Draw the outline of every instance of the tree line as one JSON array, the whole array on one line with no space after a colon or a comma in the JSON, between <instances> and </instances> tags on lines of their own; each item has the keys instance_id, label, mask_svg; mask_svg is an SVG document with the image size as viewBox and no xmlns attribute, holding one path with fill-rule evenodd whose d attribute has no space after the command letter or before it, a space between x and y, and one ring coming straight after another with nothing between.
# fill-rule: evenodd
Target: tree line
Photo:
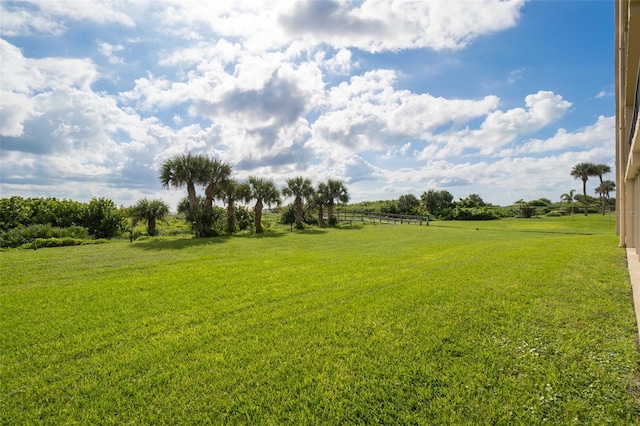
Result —
<instances>
[{"instance_id":1,"label":"tree line","mask_svg":"<svg viewBox=\"0 0 640 426\"><path fill-rule=\"evenodd\" d=\"M246 203L255 202L253 206L253 224L257 234L263 233L262 214L265 206L280 205L282 201L281 196L294 197L294 208L295 224L298 229L303 229L303 202L317 210L319 225L324 226L324 212L326 208L329 224L335 224L334 210L336 203L347 203L349 199L348 191L342 180L330 179L314 186L311 180L302 176L287 179L285 187L279 189L273 180L251 175L246 181L240 182L232 177L232 165L206 155L186 153L174 156L165 161L160 168L159 179L164 187L186 188L187 196L178 206L178 212L184 214L186 219L191 225L197 237L217 235L222 232L235 233L238 229L237 204L240 200ZM161 206L163 202L159 200L150 200L143 199L131 209L136 213L135 219L144 220L149 224L157 218L152 219L151 209L144 206ZM214 200L221 200L226 206L226 222L223 229L217 226L219 215L214 207ZM198 188L204 189L204 196L200 196L196 193Z\"/></svg>"},{"instance_id":2,"label":"tree line","mask_svg":"<svg viewBox=\"0 0 640 426\"><path fill-rule=\"evenodd\" d=\"M449 191L431 189L422 193L419 198L412 194L401 195L397 200L368 201L347 205L350 196L342 180L332 179L314 185L310 179L300 176L287 179L283 188L278 188L273 180L252 176L241 182L232 177L232 166L214 158L189 153L175 156L163 162L159 172L160 183L167 188L186 188L186 196L176 208L198 237L212 236L255 228L256 233L264 232L262 214L265 207L280 206L283 197L291 197L295 200L281 211L281 221L302 230L305 224L316 224L325 227L325 215L330 225L336 224L335 209L364 213L371 212L428 216L434 219L449 220L487 220L510 216L530 217L536 214L558 214L558 204L546 199L527 201L519 200L509 207L495 206L486 202L476 193L456 201ZM37 237L55 237L104 239L120 235L128 230L131 234L137 223L144 223L150 236L157 235L156 224L170 213L170 208L164 201L157 199L151 200L144 198L131 207L117 207L113 201L105 198L94 198L88 203L52 198L24 198L16 196L0 199L0 246L16 245ZM583 193L578 195L574 189L560 196L561 208L572 215L575 201L583 205L585 216L598 203L603 214L615 203L609 194L615 191L615 183L602 177L612 170L607 164L580 163L573 166L570 175L583 182ZM599 177L600 184L594 189L599 199L587 195L586 184L590 177ZM215 200L222 201L224 209L213 204ZM251 209L239 204L253 202Z\"/></svg>"},{"instance_id":3,"label":"tree line","mask_svg":"<svg viewBox=\"0 0 640 426\"><path fill-rule=\"evenodd\" d=\"M581 179L583 184L583 193L581 198L576 198L575 191L571 191L562 195L562 199L570 203L574 200L581 202L584 207L584 216L588 215L589 198L587 194L586 187L587 182L590 177L598 177L600 183L595 189L596 194L599 195L602 208L602 214L606 214L605 213L607 203L611 207L611 202L610 193L615 191L615 182L608 180L603 180L603 175L611 172L611 167L605 164L599 164L588 162L581 162L574 166L570 174L576 179Z\"/></svg>"}]
</instances>

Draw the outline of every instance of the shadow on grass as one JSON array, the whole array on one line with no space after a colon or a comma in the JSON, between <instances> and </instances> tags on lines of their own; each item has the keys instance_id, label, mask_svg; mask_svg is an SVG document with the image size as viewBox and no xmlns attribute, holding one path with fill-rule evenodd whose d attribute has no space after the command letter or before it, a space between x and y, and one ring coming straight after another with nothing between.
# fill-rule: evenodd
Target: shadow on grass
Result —
<instances>
[{"instance_id":1,"label":"shadow on grass","mask_svg":"<svg viewBox=\"0 0 640 426\"><path fill-rule=\"evenodd\" d=\"M492 231L532 233L549 234L571 235L592 236L597 234L589 232L571 231L560 231L546 230L524 229L510 228L476 227L474 228L470 227L454 226L437 224L433 224L433 223L428 226L443 228L447 228L460 230L479 231Z\"/></svg>"},{"instance_id":2,"label":"shadow on grass","mask_svg":"<svg viewBox=\"0 0 640 426\"><path fill-rule=\"evenodd\" d=\"M225 236L217 236L219 237L199 238L193 238L195 237L167 240L155 240L140 242L131 243L131 247L146 250L179 250L193 247L210 245L224 243L231 237Z\"/></svg>"},{"instance_id":3,"label":"shadow on grass","mask_svg":"<svg viewBox=\"0 0 640 426\"><path fill-rule=\"evenodd\" d=\"M306 235L322 235L327 233L326 229L319 228L315 228L313 229L308 229L298 230L294 229L293 231L288 231L291 233L296 233Z\"/></svg>"},{"instance_id":4,"label":"shadow on grass","mask_svg":"<svg viewBox=\"0 0 640 426\"><path fill-rule=\"evenodd\" d=\"M247 233L237 234L226 238L240 238L255 239L272 238L276 238L283 237L287 233L280 231L267 231L259 234L253 233L249 234Z\"/></svg>"}]
</instances>

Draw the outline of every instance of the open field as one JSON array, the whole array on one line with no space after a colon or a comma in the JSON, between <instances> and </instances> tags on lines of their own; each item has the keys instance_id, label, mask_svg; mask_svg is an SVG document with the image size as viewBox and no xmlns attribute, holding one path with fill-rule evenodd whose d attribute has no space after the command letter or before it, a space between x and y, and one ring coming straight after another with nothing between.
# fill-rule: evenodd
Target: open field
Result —
<instances>
[{"instance_id":1,"label":"open field","mask_svg":"<svg viewBox=\"0 0 640 426\"><path fill-rule=\"evenodd\" d=\"M640 389L636 330L624 251L616 246L614 217L570 217L482 222L435 222L428 226L370 225L289 232L287 227L262 236L170 240L163 239L36 250L0 251L0 424L238 424L543 424L640 424Z\"/></svg>"}]
</instances>

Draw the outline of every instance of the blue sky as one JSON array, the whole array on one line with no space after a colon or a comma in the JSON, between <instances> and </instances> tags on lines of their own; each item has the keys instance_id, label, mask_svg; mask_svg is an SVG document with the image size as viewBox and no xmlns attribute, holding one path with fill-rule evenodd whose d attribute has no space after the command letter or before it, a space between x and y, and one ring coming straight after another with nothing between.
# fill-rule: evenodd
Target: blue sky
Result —
<instances>
[{"instance_id":1,"label":"blue sky","mask_svg":"<svg viewBox=\"0 0 640 426\"><path fill-rule=\"evenodd\" d=\"M231 163L238 181L253 175L271 178L282 186L287 178L302 174L316 183L330 178L344 180L354 201L395 199L404 194L420 195L429 189L448 190L457 200L476 192L487 202L504 205L543 197L558 201L561 194L582 186L569 175L574 164L585 161L614 165L613 1L369 1L223 1L143 0L116 2L108 0L33 0L16 2L0 0L0 161L0 196L53 197L87 201L93 197L107 197L126 207L143 197L164 199L174 208L185 191L163 189L157 177L161 163L177 153L204 153ZM589 181L588 192L594 196L595 181Z\"/></svg>"}]
</instances>

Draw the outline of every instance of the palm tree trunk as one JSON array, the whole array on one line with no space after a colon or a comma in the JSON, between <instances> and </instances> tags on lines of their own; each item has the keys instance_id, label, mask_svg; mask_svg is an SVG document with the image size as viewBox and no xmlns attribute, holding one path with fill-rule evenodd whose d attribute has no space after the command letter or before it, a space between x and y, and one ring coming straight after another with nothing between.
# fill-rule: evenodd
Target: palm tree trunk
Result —
<instances>
[{"instance_id":1,"label":"palm tree trunk","mask_svg":"<svg viewBox=\"0 0 640 426\"><path fill-rule=\"evenodd\" d=\"M303 228L302 221L302 201L300 196L297 196L294 202L294 211L296 227L297 229L301 229Z\"/></svg>"},{"instance_id":2,"label":"palm tree trunk","mask_svg":"<svg viewBox=\"0 0 640 426\"><path fill-rule=\"evenodd\" d=\"M319 226L324 228L325 226L324 217L323 219L324 214L323 207L321 203L318 207L318 220Z\"/></svg>"},{"instance_id":3,"label":"palm tree trunk","mask_svg":"<svg viewBox=\"0 0 640 426\"><path fill-rule=\"evenodd\" d=\"M210 184L206 187L205 192L205 207L208 209L212 209L214 194L214 189L213 185Z\"/></svg>"},{"instance_id":4,"label":"palm tree trunk","mask_svg":"<svg viewBox=\"0 0 640 426\"><path fill-rule=\"evenodd\" d=\"M262 213L263 205L262 200L258 199L254 208L255 218L255 220L256 234L263 233L263 228L261 222Z\"/></svg>"},{"instance_id":5,"label":"palm tree trunk","mask_svg":"<svg viewBox=\"0 0 640 426\"><path fill-rule=\"evenodd\" d=\"M156 219L154 218L149 218L148 221L148 235L150 236L154 236L156 233Z\"/></svg>"},{"instance_id":6,"label":"palm tree trunk","mask_svg":"<svg viewBox=\"0 0 640 426\"><path fill-rule=\"evenodd\" d=\"M227 231L230 233L234 233L236 232L235 211L234 200L229 198L228 202L227 213Z\"/></svg>"},{"instance_id":7,"label":"palm tree trunk","mask_svg":"<svg viewBox=\"0 0 640 426\"><path fill-rule=\"evenodd\" d=\"M188 182L187 185L188 198L190 206L193 209L197 204L197 200L195 186L194 182Z\"/></svg>"},{"instance_id":8,"label":"palm tree trunk","mask_svg":"<svg viewBox=\"0 0 640 426\"><path fill-rule=\"evenodd\" d=\"M587 179L582 179L583 181L583 186L584 204L584 215L587 216L588 214L588 203L586 189L586 185Z\"/></svg>"},{"instance_id":9,"label":"palm tree trunk","mask_svg":"<svg viewBox=\"0 0 640 426\"><path fill-rule=\"evenodd\" d=\"M329 223L330 225L332 224L334 205L333 200L330 200L328 204L327 205L328 217Z\"/></svg>"}]
</instances>

